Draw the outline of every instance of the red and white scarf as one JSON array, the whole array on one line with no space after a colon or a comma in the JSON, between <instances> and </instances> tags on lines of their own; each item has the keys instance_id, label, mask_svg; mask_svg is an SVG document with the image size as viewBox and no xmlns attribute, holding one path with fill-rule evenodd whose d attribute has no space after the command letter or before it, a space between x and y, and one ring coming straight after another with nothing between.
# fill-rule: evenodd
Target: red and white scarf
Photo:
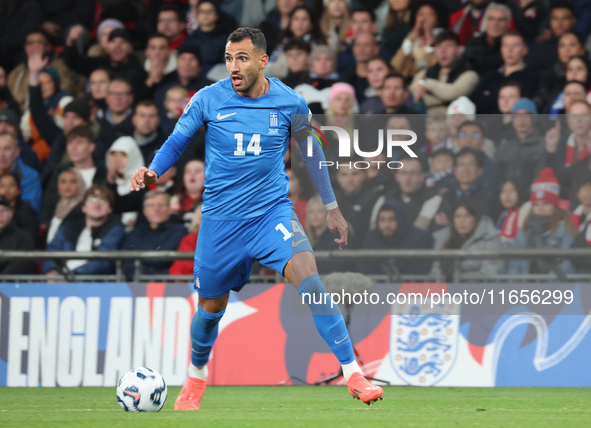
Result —
<instances>
[{"instance_id":1,"label":"red and white scarf","mask_svg":"<svg viewBox=\"0 0 591 428\"><path fill-rule=\"evenodd\" d=\"M575 160L576 149L575 136L576 135L572 134L568 137L567 142L566 153L565 166L570 166ZM586 146L580 153L577 160L584 160L587 156L587 151Z\"/></svg>"},{"instance_id":2,"label":"red and white scarf","mask_svg":"<svg viewBox=\"0 0 591 428\"><path fill-rule=\"evenodd\" d=\"M573 212L571 219L573 225L577 228L579 232L583 231L587 225L591 223L591 212L585 216L584 213L584 205L579 205Z\"/></svg>"},{"instance_id":3,"label":"red and white scarf","mask_svg":"<svg viewBox=\"0 0 591 428\"><path fill-rule=\"evenodd\" d=\"M519 209L509 209L507 214L502 224L500 231L500 238L502 242L508 242L510 243L514 241L518 233L519 229L518 219L519 217Z\"/></svg>"}]
</instances>

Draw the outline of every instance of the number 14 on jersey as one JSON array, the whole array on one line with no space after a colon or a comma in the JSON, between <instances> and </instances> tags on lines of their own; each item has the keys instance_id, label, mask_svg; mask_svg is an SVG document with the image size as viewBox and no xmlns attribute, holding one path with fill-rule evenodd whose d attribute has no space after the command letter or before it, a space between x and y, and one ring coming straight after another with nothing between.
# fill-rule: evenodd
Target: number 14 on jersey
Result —
<instances>
[{"instance_id":1,"label":"number 14 on jersey","mask_svg":"<svg viewBox=\"0 0 591 428\"><path fill-rule=\"evenodd\" d=\"M252 138L248 144L246 151L243 150L243 139L244 133L238 133L233 136L237 142L237 148L234 152L234 156L245 156L247 152L254 153L255 157L261 154L260 140L261 134L253 134Z\"/></svg>"}]
</instances>

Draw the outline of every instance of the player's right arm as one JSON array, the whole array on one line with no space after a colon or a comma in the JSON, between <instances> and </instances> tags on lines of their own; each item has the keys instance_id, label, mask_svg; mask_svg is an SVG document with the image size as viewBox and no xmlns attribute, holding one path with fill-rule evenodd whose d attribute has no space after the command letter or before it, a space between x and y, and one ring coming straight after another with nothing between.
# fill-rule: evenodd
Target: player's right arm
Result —
<instances>
[{"instance_id":1,"label":"player's right arm","mask_svg":"<svg viewBox=\"0 0 591 428\"><path fill-rule=\"evenodd\" d=\"M204 91L202 90L195 94L191 99L185 108L183 114L175 126L173 131L165 142L158 151L149 167L143 167L137 170L130 182L130 189L133 191L138 191L148 185L154 184L161 175L170 169L179 158L197 131L203 127L204 123Z\"/></svg>"}]
</instances>

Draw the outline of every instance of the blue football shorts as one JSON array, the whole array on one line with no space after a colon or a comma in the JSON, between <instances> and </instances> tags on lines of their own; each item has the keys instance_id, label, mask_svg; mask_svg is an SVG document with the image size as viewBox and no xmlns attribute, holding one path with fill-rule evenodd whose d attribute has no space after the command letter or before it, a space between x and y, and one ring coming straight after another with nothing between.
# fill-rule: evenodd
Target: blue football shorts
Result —
<instances>
[{"instance_id":1,"label":"blue football shorts","mask_svg":"<svg viewBox=\"0 0 591 428\"><path fill-rule=\"evenodd\" d=\"M254 259L282 274L287 263L293 255L303 251L313 251L304 230L297 217L291 202L281 202L264 215L244 220L213 220L204 216L201 223L195 256L194 274L195 278L195 289L201 297L213 299L223 296L231 290L239 291L249 279Z\"/></svg>"}]
</instances>

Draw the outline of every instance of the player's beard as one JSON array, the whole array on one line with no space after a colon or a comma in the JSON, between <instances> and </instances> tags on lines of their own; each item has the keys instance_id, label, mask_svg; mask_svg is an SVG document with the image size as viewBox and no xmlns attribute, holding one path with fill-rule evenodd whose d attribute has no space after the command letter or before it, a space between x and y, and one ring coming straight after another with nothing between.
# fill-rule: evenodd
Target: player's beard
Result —
<instances>
[{"instance_id":1,"label":"player's beard","mask_svg":"<svg viewBox=\"0 0 591 428\"><path fill-rule=\"evenodd\" d=\"M252 79L252 83L250 83L247 87L243 89L235 88L236 91L245 95L249 93L258 80L258 70L255 72L251 73L247 73L243 76L239 76L243 79L243 83L245 84Z\"/></svg>"}]
</instances>

